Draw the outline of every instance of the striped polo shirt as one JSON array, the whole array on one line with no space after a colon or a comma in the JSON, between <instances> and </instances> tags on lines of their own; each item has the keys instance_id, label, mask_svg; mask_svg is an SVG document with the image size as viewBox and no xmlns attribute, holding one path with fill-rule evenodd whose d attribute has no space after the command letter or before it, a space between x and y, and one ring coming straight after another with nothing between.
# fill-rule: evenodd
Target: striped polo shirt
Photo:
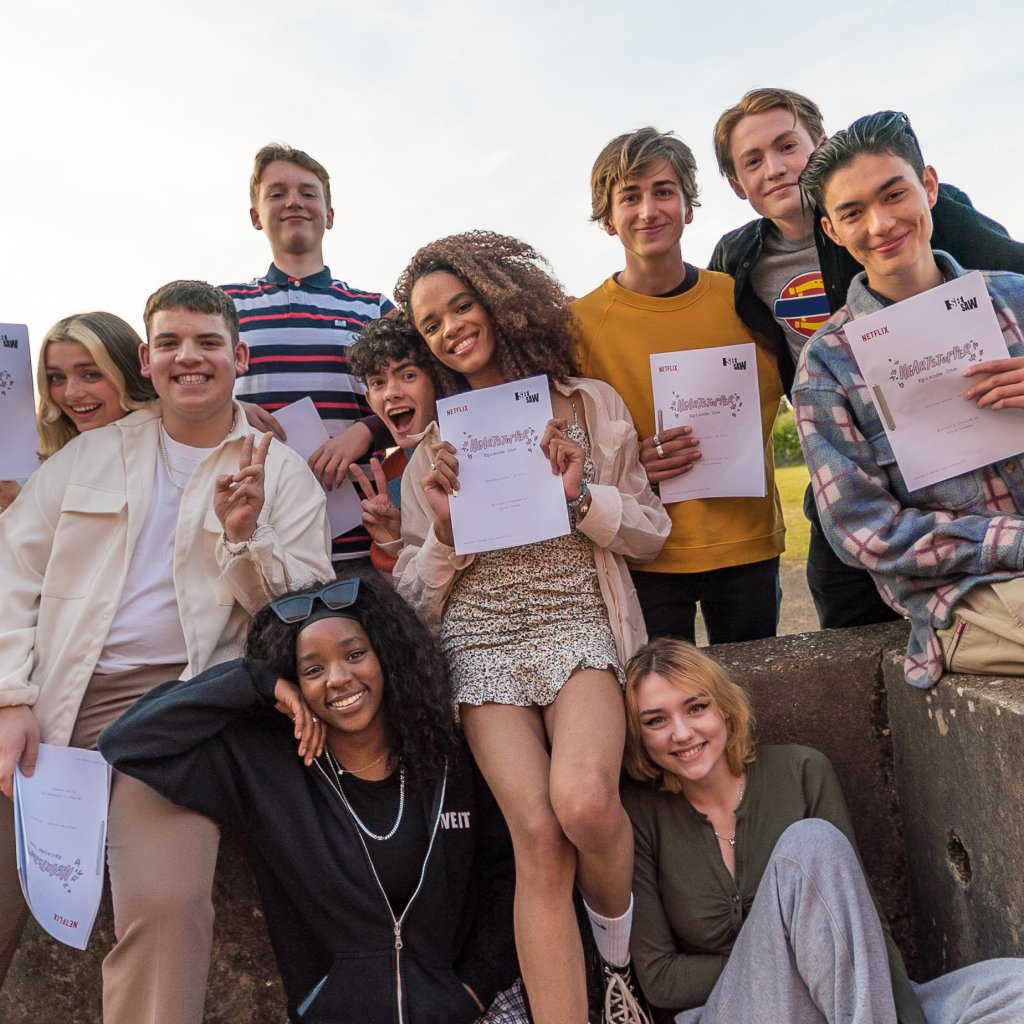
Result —
<instances>
[{"instance_id":1,"label":"striped polo shirt","mask_svg":"<svg viewBox=\"0 0 1024 1024\"><path fill-rule=\"evenodd\" d=\"M235 396L273 412L308 395L313 401L330 436L340 433L351 423L371 413L362 383L351 374L346 350L366 323L385 315L394 305L380 293L357 290L332 277L328 267L303 279L291 278L272 263L266 275L246 283L221 286L233 301L238 312L241 338L250 350L249 370L236 379ZM334 540L334 559L367 555L369 536L360 528Z\"/></svg>"}]
</instances>

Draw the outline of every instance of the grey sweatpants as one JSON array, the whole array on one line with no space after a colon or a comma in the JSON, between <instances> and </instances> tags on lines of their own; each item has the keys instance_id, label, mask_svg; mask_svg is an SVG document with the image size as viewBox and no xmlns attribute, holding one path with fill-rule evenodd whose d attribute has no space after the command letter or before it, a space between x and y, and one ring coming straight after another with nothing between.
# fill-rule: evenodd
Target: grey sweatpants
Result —
<instances>
[{"instance_id":1,"label":"grey sweatpants","mask_svg":"<svg viewBox=\"0 0 1024 1024\"><path fill-rule=\"evenodd\" d=\"M782 1020L794 1024L897 1024L886 951L877 912L856 854L845 836L829 822L811 818L788 827L778 842L728 962L704 1007L683 1011L674 1017L677 1024L776 1024ZM1024 1020L1024 960L1008 959L983 962L914 987L929 1024L1018 1024Z\"/></svg>"}]
</instances>

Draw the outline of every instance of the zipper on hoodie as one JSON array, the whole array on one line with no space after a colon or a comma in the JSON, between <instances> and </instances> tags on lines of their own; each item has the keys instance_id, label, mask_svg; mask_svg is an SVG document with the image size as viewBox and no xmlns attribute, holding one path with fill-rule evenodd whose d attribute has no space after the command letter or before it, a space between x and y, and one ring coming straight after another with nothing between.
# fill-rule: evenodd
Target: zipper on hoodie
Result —
<instances>
[{"instance_id":1,"label":"zipper on hoodie","mask_svg":"<svg viewBox=\"0 0 1024 1024\"><path fill-rule=\"evenodd\" d=\"M441 787L441 793L438 808L417 886L401 914L397 918L392 909L378 875L364 838L358 828L354 829L362 846L373 875L393 923L395 958L395 980L397 1004L397 1024L406 1024L402 1007L403 992L401 970L401 951L404 945L401 930L405 918L422 888L431 854L439 828L446 793L447 775L447 763L446 761Z\"/></svg>"}]
</instances>

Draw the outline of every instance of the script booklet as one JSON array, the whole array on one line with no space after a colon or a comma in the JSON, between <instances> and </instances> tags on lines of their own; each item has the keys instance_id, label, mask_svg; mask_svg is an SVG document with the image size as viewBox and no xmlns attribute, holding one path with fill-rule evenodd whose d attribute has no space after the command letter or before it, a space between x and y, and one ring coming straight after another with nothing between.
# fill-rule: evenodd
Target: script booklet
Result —
<instances>
[{"instance_id":1,"label":"script booklet","mask_svg":"<svg viewBox=\"0 0 1024 1024\"><path fill-rule=\"evenodd\" d=\"M40 465L37 453L38 443L28 332L25 324L0 324L0 422L3 426L0 448L0 480L16 480L28 477Z\"/></svg>"},{"instance_id":2,"label":"script booklet","mask_svg":"<svg viewBox=\"0 0 1024 1024\"><path fill-rule=\"evenodd\" d=\"M306 460L330 437L311 398L307 396L276 411L274 415L283 428L287 436L286 444ZM337 537L362 524L362 511L361 497L354 484L346 478L334 490L326 492L328 518L331 529L332 537Z\"/></svg>"},{"instance_id":3,"label":"script booklet","mask_svg":"<svg viewBox=\"0 0 1024 1024\"><path fill-rule=\"evenodd\" d=\"M552 412L548 379L544 375L468 392L436 402L441 438L455 447L459 463L460 491L450 500L451 518L456 553L460 555L518 546L569 534L570 526L561 478L554 474L539 445Z\"/></svg>"},{"instance_id":4,"label":"script booklet","mask_svg":"<svg viewBox=\"0 0 1024 1024\"><path fill-rule=\"evenodd\" d=\"M42 743L33 777L22 776L20 768L15 771L14 788L15 837L18 874L26 902L41 927L50 935L73 948L85 949L96 917L102 890L111 768L98 752Z\"/></svg>"},{"instance_id":5,"label":"script booklet","mask_svg":"<svg viewBox=\"0 0 1024 1024\"><path fill-rule=\"evenodd\" d=\"M965 390L979 378L963 378L963 370L973 364L1009 356L981 273L976 271L846 324L845 333L862 376L874 403L908 490L912 491L1024 452L1024 413L1020 410L982 408L963 398Z\"/></svg>"},{"instance_id":6,"label":"script booklet","mask_svg":"<svg viewBox=\"0 0 1024 1024\"><path fill-rule=\"evenodd\" d=\"M755 345L751 343L651 355L650 362L657 432L680 426L691 426L700 443L701 458L688 473L660 482L659 491L663 504L695 499L726 497L764 497L766 490L760 398Z\"/></svg>"}]
</instances>

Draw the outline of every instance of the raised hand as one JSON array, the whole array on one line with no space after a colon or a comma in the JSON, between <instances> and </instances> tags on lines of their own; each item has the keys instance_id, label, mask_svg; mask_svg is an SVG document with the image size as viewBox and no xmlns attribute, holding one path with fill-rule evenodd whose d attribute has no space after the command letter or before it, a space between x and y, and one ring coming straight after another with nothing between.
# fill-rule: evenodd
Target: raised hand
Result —
<instances>
[{"instance_id":1,"label":"raised hand","mask_svg":"<svg viewBox=\"0 0 1024 1024\"><path fill-rule=\"evenodd\" d=\"M540 443L540 449L549 460L554 474L561 475L564 493L567 501L574 501L580 494L586 454L582 446L568 438L565 434L567 420L563 418L555 418L548 421Z\"/></svg>"},{"instance_id":2,"label":"raised hand","mask_svg":"<svg viewBox=\"0 0 1024 1024\"><path fill-rule=\"evenodd\" d=\"M238 473L217 477L214 498L214 510L223 528L226 539L233 543L240 543L250 540L257 527L258 517L263 507L265 499L264 485L266 456L273 436L268 433L263 436L258 447L254 449L255 434L247 436L243 444Z\"/></svg>"},{"instance_id":3,"label":"raised hand","mask_svg":"<svg viewBox=\"0 0 1024 1024\"><path fill-rule=\"evenodd\" d=\"M455 546L451 529L450 502L451 498L456 496L460 486L458 479L458 461L454 447L448 441L430 445L431 465L429 472L423 477L421 482L426 497L435 517L434 530L439 540L450 546Z\"/></svg>"},{"instance_id":4,"label":"raised hand","mask_svg":"<svg viewBox=\"0 0 1024 1024\"><path fill-rule=\"evenodd\" d=\"M350 467L350 473L364 495L362 502L363 512L363 524L373 540L381 545L401 538L401 516L400 511L390 498L387 482L381 463L377 458L371 458L370 464L374 477L374 482L370 481L361 467L354 462Z\"/></svg>"}]
</instances>

